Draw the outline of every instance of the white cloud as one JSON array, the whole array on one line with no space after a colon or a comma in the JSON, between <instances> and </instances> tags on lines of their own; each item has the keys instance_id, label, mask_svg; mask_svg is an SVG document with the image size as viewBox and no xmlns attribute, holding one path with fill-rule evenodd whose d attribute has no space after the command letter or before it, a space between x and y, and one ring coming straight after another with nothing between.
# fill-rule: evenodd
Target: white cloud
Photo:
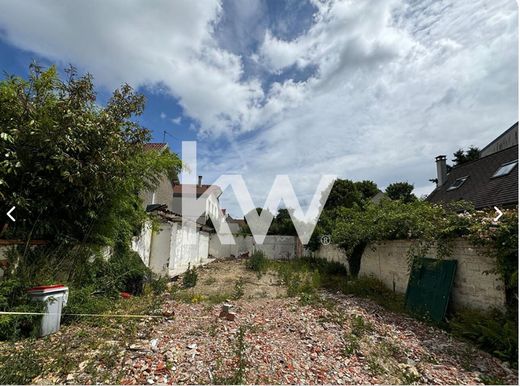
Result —
<instances>
[{"instance_id":1,"label":"white cloud","mask_svg":"<svg viewBox=\"0 0 520 386\"><path fill-rule=\"evenodd\" d=\"M251 8L235 3L232 15L235 26L219 35L215 31L226 12L218 1L155 1L154 6L138 1L84 2L79 1L34 3L0 0L0 28L11 43L62 63L72 62L93 73L97 81L111 88L125 82L138 86L164 85L182 106L184 115L198 122L201 137L199 166L207 177L233 172L243 173L260 202L277 174L289 174L295 181L296 192L307 199L311 196L321 174L337 174L346 178L375 180L382 188L393 181L406 180L415 184L419 195L434 187L427 180L435 175L433 157L440 153L450 154L459 147L471 145L483 146L517 119L517 85L518 40L517 7L513 1L462 1L348 0L312 0L317 9L310 28L292 39L277 37L262 20L271 17L259 1L250 1ZM247 59L256 62L264 72L247 73L244 64ZM230 144L215 147L214 137L224 134ZM264 39L258 49L251 53L249 42ZM269 83L266 74L273 74L278 81ZM299 78L293 77L294 70L307 75Z\"/></svg>"},{"instance_id":2,"label":"white cloud","mask_svg":"<svg viewBox=\"0 0 520 386\"><path fill-rule=\"evenodd\" d=\"M163 112L160 113L160 118L162 119L166 119L167 115Z\"/></svg>"},{"instance_id":3,"label":"white cloud","mask_svg":"<svg viewBox=\"0 0 520 386\"><path fill-rule=\"evenodd\" d=\"M182 119L180 116L179 117L173 118L171 120L172 123L179 125L181 123Z\"/></svg>"}]
</instances>

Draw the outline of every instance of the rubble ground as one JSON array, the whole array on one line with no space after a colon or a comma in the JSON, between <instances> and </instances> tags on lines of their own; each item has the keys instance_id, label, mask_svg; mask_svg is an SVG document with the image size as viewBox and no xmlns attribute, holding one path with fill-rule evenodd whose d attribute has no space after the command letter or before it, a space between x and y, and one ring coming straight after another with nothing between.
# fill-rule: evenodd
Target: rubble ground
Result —
<instances>
[{"instance_id":1,"label":"rubble ground","mask_svg":"<svg viewBox=\"0 0 520 386\"><path fill-rule=\"evenodd\" d=\"M312 303L296 297L287 297L287 292L275 273L269 272L261 276L247 270L241 260L214 261L198 271L198 280L195 288L181 289L174 284L171 290L160 297L148 296L121 300L114 308L117 313L143 313L152 311L165 317L137 319L113 318L86 320L62 327L58 333L41 339L27 339L15 343L1 342L0 347L1 371L9 371L10 379L4 373L2 383L47 383L90 384L94 383L151 384L159 383L208 384L252 383L257 384L466 384L489 383L518 384L517 373L494 357L450 336L447 332L405 315L391 312L369 300L337 293L319 292ZM222 303L229 303L233 318L221 317Z\"/></svg>"}]
</instances>

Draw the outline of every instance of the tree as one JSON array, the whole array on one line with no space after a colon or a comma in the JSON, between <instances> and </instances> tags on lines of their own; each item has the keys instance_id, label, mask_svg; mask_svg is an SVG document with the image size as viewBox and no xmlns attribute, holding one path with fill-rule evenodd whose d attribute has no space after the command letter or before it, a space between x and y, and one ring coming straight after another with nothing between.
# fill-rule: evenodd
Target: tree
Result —
<instances>
[{"instance_id":1,"label":"tree","mask_svg":"<svg viewBox=\"0 0 520 386\"><path fill-rule=\"evenodd\" d=\"M361 204L362 198L361 194L357 188L356 184L350 180L346 179L338 179L334 181L333 186L327 199L324 206L324 210L327 211L342 207L352 207L357 204ZM322 199L323 202L323 196Z\"/></svg>"},{"instance_id":2,"label":"tree","mask_svg":"<svg viewBox=\"0 0 520 386\"><path fill-rule=\"evenodd\" d=\"M78 76L74 68L68 68L66 81L59 78L55 66L45 70L36 65L31 65L28 80L10 75L0 82L0 153L4 155L0 163L0 210L3 214L12 206L16 206L17 223L11 224L11 236L26 238L43 237L55 241L106 243L124 233L126 241L145 218L145 214L137 194L140 190L149 190L157 184L162 175L175 173L180 167L181 163L176 154L145 152L143 146L150 138L150 132L135 122L134 118L142 113L144 108L144 97L125 85L115 91L105 107L97 103L92 76Z\"/></svg>"},{"instance_id":3,"label":"tree","mask_svg":"<svg viewBox=\"0 0 520 386\"><path fill-rule=\"evenodd\" d=\"M465 152L465 150L461 148L454 153L453 152L454 159L451 160L453 161L455 165L459 165L476 160L480 159L480 150L479 148L474 146L470 146Z\"/></svg>"},{"instance_id":4,"label":"tree","mask_svg":"<svg viewBox=\"0 0 520 386\"><path fill-rule=\"evenodd\" d=\"M377 184L372 181L368 180L362 180L364 181L359 181L354 183L355 186L359 193L360 193L363 200L369 200L376 195L379 191Z\"/></svg>"},{"instance_id":5,"label":"tree","mask_svg":"<svg viewBox=\"0 0 520 386\"><path fill-rule=\"evenodd\" d=\"M297 236L297 232L291 217L291 210L285 209L279 209L279 210L272 223L269 229L269 234L278 235L288 235Z\"/></svg>"},{"instance_id":6,"label":"tree","mask_svg":"<svg viewBox=\"0 0 520 386\"><path fill-rule=\"evenodd\" d=\"M389 198L393 200L399 200L406 203L412 202L416 200L416 196L412 193L415 186L407 182L396 182L391 184L387 187L385 191Z\"/></svg>"}]
</instances>

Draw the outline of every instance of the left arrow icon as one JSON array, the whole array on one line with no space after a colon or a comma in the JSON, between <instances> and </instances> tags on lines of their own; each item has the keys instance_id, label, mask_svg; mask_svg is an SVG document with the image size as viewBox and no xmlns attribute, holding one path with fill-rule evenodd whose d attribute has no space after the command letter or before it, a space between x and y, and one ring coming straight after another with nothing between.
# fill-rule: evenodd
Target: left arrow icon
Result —
<instances>
[{"instance_id":1,"label":"left arrow icon","mask_svg":"<svg viewBox=\"0 0 520 386\"><path fill-rule=\"evenodd\" d=\"M16 221L14 217L10 214L15 210L15 206L14 206L7 212L7 216L14 222Z\"/></svg>"}]
</instances>

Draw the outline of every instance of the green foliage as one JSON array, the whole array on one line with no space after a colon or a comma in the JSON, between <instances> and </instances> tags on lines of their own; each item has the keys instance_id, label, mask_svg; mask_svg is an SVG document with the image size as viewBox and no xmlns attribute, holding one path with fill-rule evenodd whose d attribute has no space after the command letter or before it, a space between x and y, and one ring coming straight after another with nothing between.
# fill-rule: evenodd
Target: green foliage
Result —
<instances>
[{"instance_id":1,"label":"green foliage","mask_svg":"<svg viewBox=\"0 0 520 386\"><path fill-rule=\"evenodd\" d=\"M413 192L414 186L407 182L396 182L391 184L386 188L385 192L390 199L394 200L398 200L407 203L415 201L417 199Z\"/></svg>"},{"instance_id":2,"label":"green foliage","mask_svg":"<svg viewBox=\"0 0 520 386\"><path fill-rule=\"evenodd\" d=\"M13 278L8 278L0 281L0 311L16 312L39 313L44 310L44 303L40 302L32 301L27 292L27 288L19 279ZM40 315L23 314L21 315L5 315L0 315L0 340L14 340L26 336L34 336L37 334L41 317Z\"/></svg>"},{"instance_id":3,"label":"green foliage","mask_svg":"<svg viewBox=\"0 0 520 386\"><path fill-rule=\"evenodd\" d=\"M266 272L267 272L270 263L268 258L266 257L264 252L260 250L256 250L251 256L250 258L246 260L246 268L256 272L260 276Z\"/></svg>"},{"instance_id":4,"label":"green foliage","mask_svg":"<svg viewBox=\"0 0 520 386\"><path fill-rule=\"evenodd\" d=\"M457 236L465 235L469 232L468 227L469 222L466 218L459 216L455 210L421 201L407 202L385 200L378 204L369 204L362 210L355 208L344 208L340 210L338 219L335 223L335 229L333 233L333 241L346 251L348 257L352 254L356 246L384 240L401 239L414 239L419 240L410 252L411 256L424 254L431 246L438 246L438 257L448 256L450 249L449 240Z\"/></svg>"},{"instance_id":5,"label":"green foliage","mask_svg":"<svg viewBox=\"0 0 520 386\"><path fill-rule=\"evenodd\" d=\"M476 160L480 158L480 150L479 148L474 146L470 146L465 152L465 150L461 148L454 153L453 152L454 159L451 160L453 161L455 165L459 165Z\"/></svg>"},{"instance_id":6,"label":"green foliage","mask_svg":"<svg viewBox=\"0 0 520 386\"><path fill-rule=\"evenodd\" d=\"M91 75L78 76L74 68L67 69L68 78L64 81L59 78L55 66L45 70L36 65L31 65L28 80L12 76L0 81L0 151L4 156L0 164L0 208L3 214L11 206L16 205L18 222L11 224L10 236L26 239L37 236L55 241L90 242L105 244L116 239L116 233L122 231L131 234L137 230L145 215L136 193L156 185L162 175L175 172L180 166L179 158L169 153L145 152L143 146L150 137L149 131L132 120L143 112L144 98L125 85L115 91L106 106L101 107L97 102Z\"/></svg>"},{"instance_id":7,"label":"green foliage","mask_svg":"<svg viewBox=\"0 0 520 386\"><path fill-rule=\"evenodd\" d=\"M470 234L470 238L473 243L483 248L486 254L495 258L496 266L492 273L496 273L502 277L504 281L506 289L506 299L509 307L516 311L518 304L518 210L503 210L503 215L496 224L493 220L494 213L485 214L479 213L466 215L471 219Z\"/></svg>"},{"instance_id":8,"label":"green foliage","mask_svg":"<svg viewBox=\"0 0 520 386\"><path fill-rule=\"evenodd\" d=\"M235 300L241 299L245 292L244 289L245 281L243 277L240 277L235 283L234 290L232 298Z\"/></svg>"},{"instance_id":9,"label":"green foliage","mask_svg":"<svg viewBox=\"0 0 520 386\"><path fill-rule=\"evenodd\" d=\"M198 275L196 268L197 267L192 267L194 268L188 268L188 270L184 273L183 278L183 287L186 288L191 288L195 287L197 283Z\"/></svg>"},{"instance_id":10,"label":"green foliage","mask_svg":"<svg viewBox=\"0 0 520 386\"><path fill-rule=\"evenodd\" d=\"M41 357L38 352L28 345L14 353L0 353L0 384L16 384L20 385L25 384L30 384L33 378L37 377L41 372L44 358Z\"/></svg>"},{"instance_id":11,"label":"green foliage","mask_svg":"<svg viewBox=\"0 0 520 386\"><path fill-rule=\"evenodd\" d=\"M102 314L112 309L114 305L114 299L97 293L97 289L94 285L81 288L70 288L68 301L67 304L63 310L62 319L62 323L69 323L75 321L85 319L78 314ZM100 318L89 317L84 320L94 324L99 321Z\"/></svg>"},{"instance_id":12,"label":"green foliage","mask_svg":"<svg viewBox=\"0 0 520 386\"><path fill-rule=\"evenodd\" d=\"M291 217L291 212L294 210L283 209L279 209L279 210L272 223L269 229L268 234L277 235L288 235L297 236L297 232L293 221Z\"/></svg>"},{"instance_id":13,"label":"green foliage","mask_svg":"<svg viewBox=\"0 0 520 386\"><path fill-rule=\"evenodd\" d=\"M352 320L351 323L351 333L355 336L359 338L360 338L366 333L373 331L373 325L370 323L365 321L363 317L359 315L355 315Z\"/></svg>"},{"instance_id":14,"label":"green foliage","mask_svg":"<svg viewBox=\"0 0 520 386\"><path fill-rule=\"evenodd\" d=\"M377 184L372 181L368 180L365 180L361 181L354 182L357 191L361 194L361 198L366 201L369 200L376 195L379 191Z\"/></svg>"},{"instance_id":15,"label":"green foliage","mask_svg":"<svg viewBox=\"0 0 520 386\"><path fill-rule=\"evenodd\" d=\"M457 313L449 322L449 327L454 335L467 339L475 343L482 349L491 353L501 359L509 362L515 367L518 362L518 315L515 313L505 313L498 310L493 310L486 312L475 310L466 310Z\"/></svg>"},{"instance_id":16,"label":"green foliage","mask_svg":"<svg viewBox=\"0 0 520 386\"><path fill-rule=\"evenodd\" d=\"M327 199L322 195L320 202L324 208L315 228L312 236L307 246L312 252L318 250L321 245L321 237L325 235L331 236L335 228L335 223L341 215L341 208L348 208L362 210L364 206L370 203L370 199L379 191L375 183L367 180L357 182L341 179L336 179L333 183L330 193Z\"/></svg>"},{"instance_id":17,"label":"green foliage","mask_svg":"<svg viewBox=\"0 0 520 386\"><path fill-rule=\"evenodd\" d=\"M404 297L401 295L394 292L390 289L386 287L382 281L372 276L363 276L349 280L345 286L342 289L344 293L352 294L361 297L370 299L390 310L397 312L404 312Z\"/></svg>"}]
</instances>

